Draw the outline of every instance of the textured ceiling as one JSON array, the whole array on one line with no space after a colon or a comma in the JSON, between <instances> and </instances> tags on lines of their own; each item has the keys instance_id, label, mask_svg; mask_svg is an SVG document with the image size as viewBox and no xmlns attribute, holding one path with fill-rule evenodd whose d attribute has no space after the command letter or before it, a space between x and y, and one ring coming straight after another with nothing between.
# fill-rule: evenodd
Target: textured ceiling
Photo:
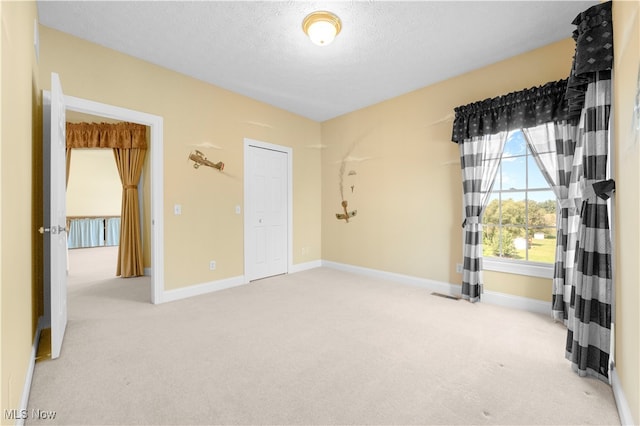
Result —
<instances>
[{"instance_id":1,"label":"textured ceiling","mask_svg":"<svg viewBox=\"0 0 640 426\"><path fill-rule=\"evenodd\" d=\"M599 1L339 1L323 2L291 1L217 1L180 2L164 1L38 1L39 21L44 25L196 78L318 121L329 119L571 36L574 16ZM312 44L301 30L302 19L314 10L329 10L340 16L344 27L332 45L322 47Z\"/></svg>"}]
</instances>

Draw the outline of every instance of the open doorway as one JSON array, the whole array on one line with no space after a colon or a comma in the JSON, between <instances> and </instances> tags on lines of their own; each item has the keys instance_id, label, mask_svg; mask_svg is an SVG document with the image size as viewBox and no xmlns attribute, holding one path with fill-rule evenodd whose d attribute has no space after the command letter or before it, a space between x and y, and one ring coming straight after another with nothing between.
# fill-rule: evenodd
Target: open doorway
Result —
<instances>
[{"instance_id":1,"label":"open doorway","mask_svg":"<svg viewBox=\"0 0 640 426\"><path fill-rule=\"evenodd\" d=\"M98 117L98 121L114 120L118 122L123 121L140 124L147 127L149 141L146 161L139 188L143 186L145 197L144 214L147 219L141 227L145 254L144 273L151 280L150 291L150 301L154 304L162 303L164 298L164 271L162 266L164 262L163 242L164 238L163 225L163 118L159 116L70 96L64 96L67 114L86 114Z\"/></svg>"},{"instance_id":2,"label":"open doorway","mask_svg":"<svg viewBox=\"0 0 640 426\"><path fill-rule=\"evenodd\" d=\"M69 158L66 194L67 206L68 252L68 284L70 288L80 285L95 283L116 279L118 255L120 247L120 234L122 202L122 184L114 156L114 151L110 148L80 148L71 150ZM140 234L142 249L142 259L146 272L150 272L150 229L149 204L150 199L149 182L149 162L145 160L138 188L138 199ZM67 111L67 123L99 123L116 124L122 121L99 116L71 111ZM143 281L148 289L148 280L133 280ZM147 136L151 132L147 126ZM147 289L147 303L149 298Z\"/></svg>"},{"instance_id":3,"label":"open doorway","mask_svg":"<svg viewBox=\"0 0 640 426\"><path fill-rule=\"evenodd\" d=\"M76 112L136 124L142 134L145 128L151 133L147 142L149 157L148 180L150 199L149 203L150 241L148 245L150 253L149 279L150 299L152 304L162 303L164 294L163 244L163 117L84 99L64 95L58 73L51 73L51 91L43 91L43 195L45 226L40 228L40 233L50 236L44 243L44 282L43 294L45 313L38 325L42 335L50 329L51 358L59 357L68 318L67 263L65 164L65 116L67 112ZM140 181L144 158L141 154L141 148L122 149L117 147L113 150L120 176L124 171L123 180L126 199L123 194L125 223L121 229L126 230L138 224L134 218L139 218L137 198L138 187L135 183ZM127 234L132 237L137 249L135 270L127 267L126 276L137 276L146 272L142 260L139 233L137 229ZM135 168L126 165L133 160ZM118 261L117 268L121 269L122 261ZM126 239L121 234L121 241Z\"/></svg>"}]
</instances>

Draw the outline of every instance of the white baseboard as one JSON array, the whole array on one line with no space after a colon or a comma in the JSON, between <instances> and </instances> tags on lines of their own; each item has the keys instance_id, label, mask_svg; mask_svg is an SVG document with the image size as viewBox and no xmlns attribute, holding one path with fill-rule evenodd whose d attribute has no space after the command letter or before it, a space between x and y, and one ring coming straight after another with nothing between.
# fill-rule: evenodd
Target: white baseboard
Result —
<instances>
[{"instance_id":1,"label":"white baseboard","mask_svg":"<svg viewBox=\"0 0 640 426\"><path fill-rule=\"evenodd\" d=\"M237 276L230 278L199 284L177 289L164 291L161 298L162 302L169 302L183 299L204 294L226 289L235 287L246 284L244 276Z\"/></svg>"},{"instance_id":2,"label":"white baseboard","mask_svg":"<svg viewBox=\"0 0 640 426\"><path fill-rule=\"evenodd\" d=\"M420 287L448 295L455 296L460 296L461 292L461 286L454 284L427 279L384 271L367 268L323 260L321 266L381 279L391 280L402 284L406 284ZM511 295L497 292L485 291L482 297L482 301L488 303L547 315L551 314L551 303L534 299Z\"/></svg>"},{"instance_id":3,"label":"white baseboard","mask_svg":"<svg viewBox=\"0 0 640 426\"><path fill-rule=\"evenodd\" d=\"M610 371L610 379L615 401L620 419L623 426L630 425L638 425L634 421L632 414L620 382L619 376L617 375L617 371L614 365Z\"/></svg>"},{"instance_id":4,"label":"white baseboard","mask_svg":"<svg viewBox=\"0 0 640 426\"><path fill-rule=\"evenodd\" d=\"M39 317L30 355L30 359L25 379L25 381L21 398L21 402L19 412L22 413L27 412L28 404L35 366L36 358L39 344L41 333L45 326L45 321L44 317ZM15 425L20 426L24 425L25 419L23 418L17 418Z\"/></svg>"},{"instance_id":5,"label":"white baseboard","mask_svg":"<svg viewBox=\"0 0 640 426\"><path fill-rule=\"evenodd\" d=\"M530 312L542 314L550 317L552 314L552 308L551 303L535 299L518 296L497 292L485 290L482 295L481 301L491 304L522 310Z\"/></svg>"},{"instance_id":6,"label":"white baseboard","mask_svg":"<svg viewBox=\"0 0 640 426\"><path fill-rule=\"evenodd\" d=\"M393 281L403 284L415 286L453 296L461 296L461 286L454 284L390 272L357 266L324 260L318 260L290 266L289 274L321 267L325 267L375 278ZM551 315L551 304L540 300L490 291L485 291L481 299L486 303L547 315ZM164 291L162 301L167 302L178 300L238 286L245 284L244 275L201 284L173 290Z\"/></svg>"},{"instance_id":7,"label":"white baseboard","mask_svg":"<svg viewBox=\"0 0 640 426\"><path fill-rule=\"evenodd\" d=\"M194 285L188 287L164 291L162 297L162 303L174 301L226 289L235 287L246 284L244 276L231 277L231 278ZM289 273L294 273L316 268L323 266L320 260L315 261L292 265L289 269ZM151 269L145 267L145 275L150 275Z\"/></svg>"},{"instance_id":8,"label":"white baseboard","mask_svg":"<svg viewBox=\"0 0 640 426\"><path fill-rule=\"evenodd\" d=\"M226 289L235 287L246 284L244 276L237 276L221 280L204 283L178 289L164 291L162 296L161 303L174 301ZM289 273L301 272L307 270L317 268L322 266L321 261L315 261L292 265L289 267ZM151 275L151 268L145 268L145 275Z\"/></svg>"},{"instance_id":9,"label":"white baseboard","mask_svg":"<svg viewBox=\"0 0 640 426\"><path fill-rule=\"evenodd\" d=\"M152 276L152 268L144 268L144 275L147 276Z\"/></svg>"},{"instance_id":10,"label":"white baseboard","mask_svg":"<svg viewBox=\"0 0 640 426\"><path fill-rule=\"evenodd\" d=\"M289 269L289 273L294 273L317 268L322 266L322 261L318 260L314 261L308 262L292 265L291 265Z\"/></svg>"},{"instance_id":11,"label":"white baseboard","mask_svg":"<svg viewBox=\"0 0 640 426\"><path fill-rule=\"evenodd\" d=\"M390 272L362 267L323 260L322 266L330 268L358 274L380 279L390 280L404 284L416 286L428 289L452 296L460 296L461 293L460 286L433 280L421 278Z\"/></svg>"}]
</instances>

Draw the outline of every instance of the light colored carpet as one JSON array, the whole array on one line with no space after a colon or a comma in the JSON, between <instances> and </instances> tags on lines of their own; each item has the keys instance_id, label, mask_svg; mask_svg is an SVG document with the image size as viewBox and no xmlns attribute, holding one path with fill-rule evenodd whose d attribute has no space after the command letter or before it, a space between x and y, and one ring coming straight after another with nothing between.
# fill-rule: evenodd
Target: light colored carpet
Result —
<instances>
[{"instance_id":1,"label":"light colored carpet","mask_svg":"<svg viewBox=\"0 0 640 426\"><path fill-rule=\"evenodd\" d=\"M432 296L427 290L323 268L261 280L248 285L158 306L150 305L148 278L98 280L69 287L69 322L60 360L37 362L28 409L56 410L56 419L38 422L31 418L27 424L401 424L620 424L610 386L599 381L577 377L563 357L566 331L546 317L482 303L474 304Z\"/></svg>"},{"instance_id":2,"label":"light colored carpet","mask_svg":"<svg viewBox=\"0 0 640 426\"><path fill-rule=\"evenodd\" d=\"M68 265L69 269L68 282L69 287L73 287L80 285L94 284L105 280L116 279L118 246L106 246L104 247L82 248L69 250Z\"/></svg>"}]
</instances>

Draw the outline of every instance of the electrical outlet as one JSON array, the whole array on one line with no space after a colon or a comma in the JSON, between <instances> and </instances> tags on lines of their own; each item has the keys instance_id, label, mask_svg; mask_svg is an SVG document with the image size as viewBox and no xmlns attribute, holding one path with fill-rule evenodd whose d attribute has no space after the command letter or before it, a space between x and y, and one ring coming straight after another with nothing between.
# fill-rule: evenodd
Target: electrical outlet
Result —
<instances>
[{"instance_id":1,"label":"electrical outlet","mask_svg":"<svg viewBox=\"0 0 640 426\"><path fill-rule=\"evenodd\" d=\"M211 270L215 270L216 268L216 261L213 260L209 262L209 269Z\"/></svg>"},{"instance_id":2,"label":"electrical outlet","mask_svg":"<svg viewBox=\"0 0 640 426\"><path fill-rule=\"evenodd\" d=\"M463 273L463 265L461 263L457 263L456 266L456 273Z\"/></svg>"}]
</instances>

